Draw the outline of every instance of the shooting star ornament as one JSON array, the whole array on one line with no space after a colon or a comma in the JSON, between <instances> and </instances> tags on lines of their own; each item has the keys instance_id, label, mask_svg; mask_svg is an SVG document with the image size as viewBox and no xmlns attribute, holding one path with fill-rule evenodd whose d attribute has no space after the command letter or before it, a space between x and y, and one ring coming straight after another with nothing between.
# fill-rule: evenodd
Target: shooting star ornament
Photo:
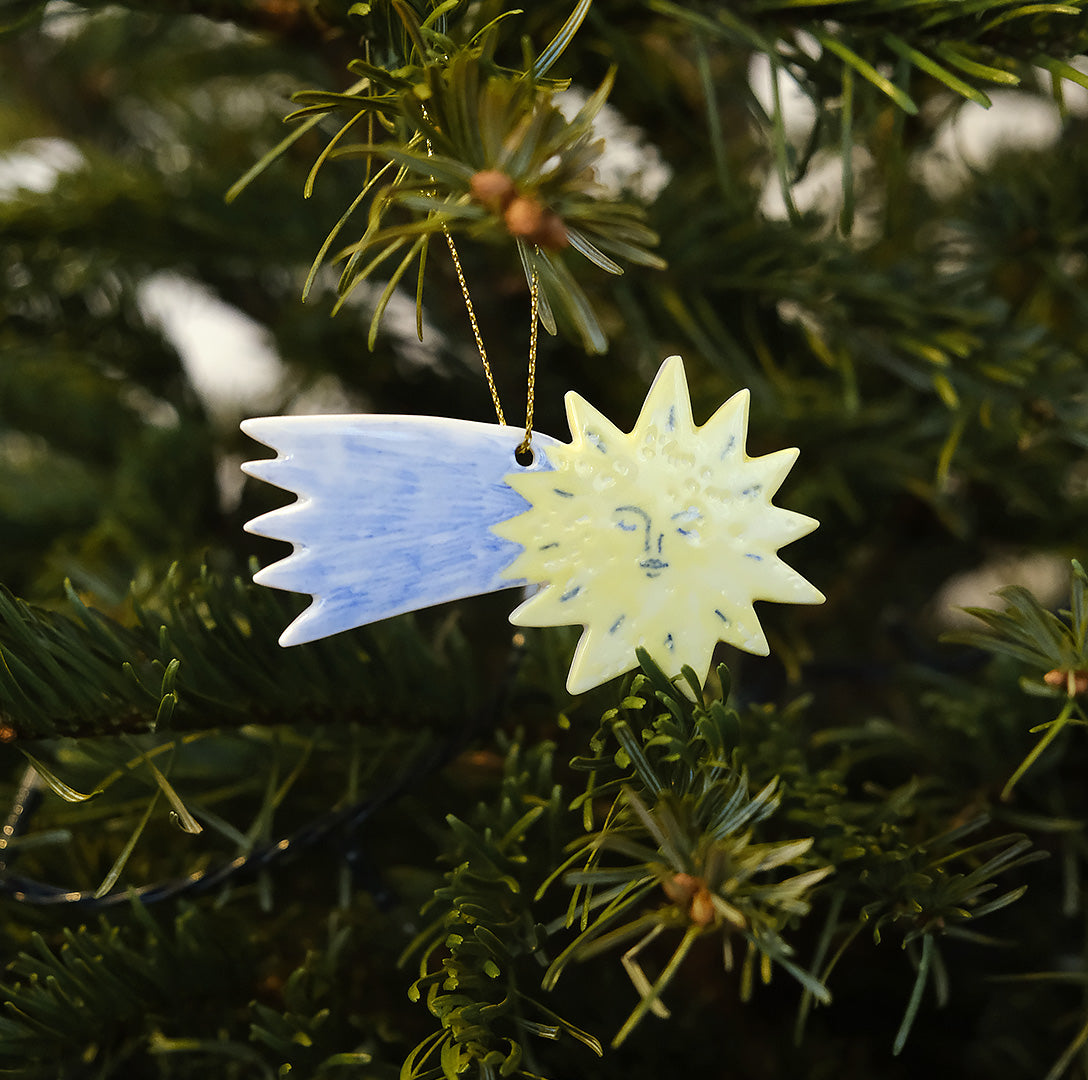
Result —
<instances>
[{"instance_id":1,"label":"shooting star ornament","mask_svg":"<svg viewBox=\"0 0 1088 1080\"><path fill-rule=\"evenodd\" d=\"M753 606L755 600L810 604L823 603L824 595L778 557L777 550L817 528L818 521L770 503L799 454L793 448L754 458L746 455L749 391L736 392L701 428L694 425L682 359L673 355L662 364L631 433L624 433L577 393L566 394L570 444L534 432L532 465L520 466L514 454L525 433L514 428L452 419L371 415L258 418L243 422L245 433L276 450L278 457L244 464L246 473L298 494L298 501L248 522L247 531L293 543L294 553L256 573L256 583L313 595L313 603L282 633L281 645L294 645L445 601L520 586L538 587L509 617L519 626L583 625L566 686L576 695L638 666L635 649L642 645L670 677L688 664L705 680L718 640L764 656L769 648Z\"/></svg>"}]
</instances>

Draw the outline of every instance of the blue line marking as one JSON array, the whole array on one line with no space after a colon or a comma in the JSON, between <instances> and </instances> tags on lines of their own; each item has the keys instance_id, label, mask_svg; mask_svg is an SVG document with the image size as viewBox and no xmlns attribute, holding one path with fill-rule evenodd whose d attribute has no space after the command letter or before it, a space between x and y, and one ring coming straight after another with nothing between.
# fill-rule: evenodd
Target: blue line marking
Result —
<instances>
[{"instance_id":1,"label":"blue line marking","mask_svg":"<svg viewBox=\"0 0 1088 1080\"><path fill-rule=\"evenodd\" d=\"M607 453L606 446L598 433L591 431L586 431L586 439L599 451L602 453Z\"/></svg>"},{"instance_id":2,"label":"blue line marking","mask_svg":"<svg viewBox=\"0 0 1088 1080\"><path fill-rule=\"evenodd\" d=\"M732 452L736 444L736 437L735 436L731 436L727 444L724 448L721 454L722 459Z\"/></svg>"},{"instance_id":3,"label":"blue line marking","mask_svg":"<svg viewBox=\"0 0 1088 1080\"><path fill-rule=\"evenodd\" d=\"M715 609L715 614L727 625L729 625L730 621L719 609Z\"/></svg>"},{"instance_id":4,"label":"blue line marking","mask_svg":"<svg viewBox=\"0 0 1088 1080\"><path fill-rule=\"evenodd\" d=\"M554 492L562 497L569 498L573 498L573 493L568 491L562 490L557 488L553 488Z\"/></svg>"},{"instance_id":5,"label":"blue line marking","mask_svg":"<svg viewBox=\"0 0 1088 1080\"><path fill-rule=\"evenodd\" d=\"M667 418L667 430L672 431L675 427L675 405L670 405Z\"/></svg>"},{"instance_id":6,"label":"blue line marking","mask_svg":"<svg viewBox=\"0 0 1088 1080\"><path fill-rule=\"evenodd\" d=\"M761 555L750 553L746 553L744 557L751 559L755 561L761 561L764 559Z\"/></svg>"},{"instance_id":7,"label":"blue line marking","mask_svg":"<svg viewBox=\"0 0 1088 1080\"><path fill-rule=\"evenodd\" d=\"M560 596L560 602L565 602L571 599L581 591L581 585L576 585L566 593Z\"/></svg>"},{"instance_id":8,"label":"blue line marking","mask_svg":"<svg viewBox=\"0 0 1088 1080\"><path fill-rule=\"evenodd\" d=\"M756 484L742 490L742 496L752 496L759 493L762 489L762 484Z\"/></svg>"},{"instance_id":9,"label":"blue line marking","mask_svg":"<svg viewBox=\"0 0 1088 1080\"><path fill-rule=\"evenodd\" d=\"M673 636L670 632L665 639L666 645L670 651L674 650L675 646Z\"/></svg>"},{"instance_id":10,"label":"blue line marking","mask_svg":"<svg viewBox=\"0 0 1088 1080\"><path fill-rule=\"evenodd\" d=\"M625 614L619 616L609 629L609 633L615 633L618 629L625 619Z\"/></svg>"},{"instance_id":11,"label":"blue line marking","mask_svg":"<svg viewBox=\"0 0 1088 1080\"><path fill-rule=\"evenodd\" d=\"M552 542L547 544L539 546L538 550L545 550L558 547L560 543L556 542Z\"/></svg>"}]
</instances>

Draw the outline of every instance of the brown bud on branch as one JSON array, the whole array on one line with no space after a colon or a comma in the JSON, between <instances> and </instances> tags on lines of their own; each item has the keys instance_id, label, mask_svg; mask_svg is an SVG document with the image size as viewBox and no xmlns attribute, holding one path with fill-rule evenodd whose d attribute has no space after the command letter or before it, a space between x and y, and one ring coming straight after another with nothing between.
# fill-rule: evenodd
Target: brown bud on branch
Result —
<instances>
[{"instance_id":1,"label":"brown bud on branch","mask_svg":"<svg viewBox=\"0 0 1088 1080\"><path fill-rule=\"evenodd\" d=\"M504 220L510 233L549 250L558 250L566 246L568 242L567 230L560 217L533 198L518 196L511 201L504 214Z\"/></svg>"},{"instance_id":2,"label":"brown bud on branch","mask_svg":"<svg viewBox=\"0 0 1088 1080\"><path fill-rule=\"evenodd\" d=\"M1046 684L1052 687L1065 690L1070 698L1088 692L1088 671L1076 670L1053 669L1044 675L1043 680Z\"/></svg>"},{"instance_id":3,"label":"brown bud on branch","mask_svg":"<svg viewBox=\"0 0 1088 1080\"><path fill-rule=\"evenodd\" d=\"M493 212L504 212L516 195L516 187L509 177L497 170L482 170L472 176L470 182L470 192L473 199Z\"/></svg>"}]
</instances>

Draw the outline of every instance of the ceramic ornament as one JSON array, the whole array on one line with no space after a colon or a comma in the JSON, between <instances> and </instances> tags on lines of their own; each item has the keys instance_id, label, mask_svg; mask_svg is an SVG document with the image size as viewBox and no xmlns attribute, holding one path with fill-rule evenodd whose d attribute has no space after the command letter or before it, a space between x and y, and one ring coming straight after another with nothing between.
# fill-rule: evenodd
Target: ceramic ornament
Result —
<instances>
[{"instance_id":1,"label":"ceramic ornament","mask_svg":"<svg viewBox=\"0 0 1088 1080\"><path fill-rule=\"evenodd\" d=\"M245 473L296 493L299 500L249 521L245 527L248 532L293 543L294 553L253 575L258 585L311 594L314 602L281 634L280 645L296 645L435 604L526 584L503 575L520 550L517 544L491 533L490 526L526 510L529 504L505 482L506 474L516 468L515 450L524 437L522 429L446 418L376 415L258 417L244 421L241 428L253 438L276 449L278 457L244 463ZM537 434L535 460L525 473L549 468L545 453L556 441Z\"/></svg>"},{"instance_id":2,"label":"ceramic ornament","mask_svg":"<svg viewBox=\"0 0 1088 1080\"><path fill-rule=\"evenodd\" d=\"M687 664L705 679L718 640L764 656L769 650L752 602L821 603L824 595L776 556L776 550L816 529L818 521L770 503L797 458L794 448L751 459L745 452L749 391L735 393L701 428L694 425L682 360L676 355L663 362L632 432L624 433L575 392L565 396L571 443L533 433L534 463L524 468L514 458L522 430L458 420L407 416L330 416L263 418L243 422L246 433L277 450L278 458L246 463L245 472L297 493L299 501L250 521L248 531L294 543L294 553L254 575L257 583L312 594L314 603L285 630L280 644L293 645L432 604L519 585L540 587L509 616L516 626L583 625L566 686L578 694L638 666L635 651L641 644L670 676Z\"/></svg>"}]
</instances>

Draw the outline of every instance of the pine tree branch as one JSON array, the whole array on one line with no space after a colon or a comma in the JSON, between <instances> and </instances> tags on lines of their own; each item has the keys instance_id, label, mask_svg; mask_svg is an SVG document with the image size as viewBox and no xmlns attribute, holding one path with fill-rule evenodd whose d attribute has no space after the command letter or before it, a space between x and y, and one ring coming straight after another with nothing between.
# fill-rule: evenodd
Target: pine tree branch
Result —
<instances>
[{"instance_id":1,"label":"pine tree branch","mask_svg":"<svg viewBox=\"0 0 1088 1080\"><path fill-rule=\"evenodd\" d=\"M175 572L163 585L158 610L136 606L132 623L124 625L85 604L69 586L69 614L38 609L0 590L0 713L8 741L155 731L160 723L176 731L255 724L361 722L379 727L394 723L432 730L456 730L472 713L473 694L468 685L466 663L455 634L447 638L444 652L428 642L408 617L296 650L282 650L274 637L286 618L289 601L238 578L222 579L206 571L191 583Z\"/></svg>"}]
</instances>

